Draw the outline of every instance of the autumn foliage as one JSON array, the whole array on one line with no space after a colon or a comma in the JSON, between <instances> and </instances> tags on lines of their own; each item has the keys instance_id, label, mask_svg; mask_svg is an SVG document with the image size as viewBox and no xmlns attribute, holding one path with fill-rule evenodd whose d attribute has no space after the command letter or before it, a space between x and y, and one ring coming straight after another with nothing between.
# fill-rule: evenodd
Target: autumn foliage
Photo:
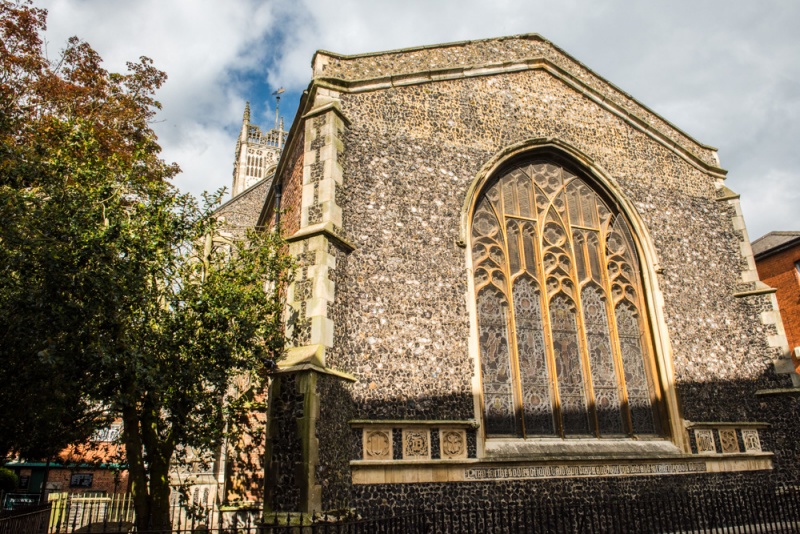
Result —
<instances>
[{"instance_id":1,"label":"autumn foliage","mask_svg":"<svg viewBox=\"0 0 800 534\"><path fill-rule=\"evenodd\" d=\"M276 294L287 282L291 263L283 254L280 239L271 233L252 233L246 242L230 243L220 239L214 211L222 193L206 196L203 205L170 185L179 168L163 161L151 122L160 106L153 95L167 78L147 57L129 65L126 74L106 72L97 53L86 43L72 37L55 60L48 60L42 40L47 13L25 2L0 1L0 342L0 459L11 452L37 458L52 458L67 444L85 440L95 428L113 418L123 419L123 439L139 527L164 526L168 519L169 469L187 448L212 451L225 437L225 421L235 403L224 402L235 376L247 373L256 389L265 368L283 351L282 306Z\"/></svg>"}]
</instances>

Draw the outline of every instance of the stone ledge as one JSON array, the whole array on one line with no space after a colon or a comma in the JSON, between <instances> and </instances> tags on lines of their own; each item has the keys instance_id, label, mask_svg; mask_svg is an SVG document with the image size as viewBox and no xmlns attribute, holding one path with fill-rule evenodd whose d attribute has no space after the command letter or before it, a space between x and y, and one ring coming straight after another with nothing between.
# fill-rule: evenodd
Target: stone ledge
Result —
<instances>
[{"instance_id":1,"label":"stone ledge","mask_svg":"<svg viewBox=\"0 0 800 534\"><path fill-rule=\"evenodd\" d=\"M312 238L318 235L323 235L331 241L340 249L347 253L351 252L357 248L352 244L341 236L337 235L333 228L333 224L329 222L308 226L297 231L291 236L284 238L286 242L290 243Z\"/></svg>"},{"instance_id":2,"label":"stone ledge","mask_svg":"<svg viewBox=\"0 0 800 534\"><path fill-rule=\"evenodd\" d=\"M362 420L358 419L347 421L351 426L357 428L371 426L400 426L404 427L423 426L458 426L476 429L480 426L476 420Z\"/></svg>"},{"instance_id":3,"label":"stone ledge","mask_svg":"<svg viewBox=\"0 0 800 534\"><path fill-rule=\"evenodd\" d=\"M688 429L699 429L728 428L766 429L770 427L770 423L760 422L698 422L686 421L684 426Z\"/></svg>"},{"instance_id":4,"label":"stone ledge","mask_svg":"<svg viewBox=\"0 0 800 534\"><path fill-rule=\"evenodd\" d=\"M723 185L717 192L717 196L716 200L722 202L720 201L725 201L739 199L740 195L729 188Z\"/></svg>"},{"instance_id":5,"label":"stone ledge","mask_svg":"<svg viewBox=\"0 0 800 534\"><path fill-rule=\"evenodd\" d=\"M488 439L485 444L485 460L510 461L524 460L533 457L545 459L608 458L673 458L686 454L671 441L664 439L641 440L607 438L603 439L576 439L545 438L528 440L512 439Z\"/></svg>"},{"instance_id":6,"label":"stone ledge","mask_svg":"<svg viewBox=\"0 0 800 534\"><path fill-rule=\"evenodd\" d=\"M312 109L302 116L301 119L309 119L323 114L329 111L333 111L344 123L348 127L350 126L351 122L343 113L339 104L335 101L331 101L321 106Z\"/></svg>"},{"instance_id":7,"label":"stone ledge","mask_svg":"<svg viewBox=\"0 0 800 534\"><path fill-rule=\"evenodd\" d=\"M800 396L800 388L778 388L774 389L757 390L754 394L758 397L772 397L787 396L791 397Z\"/></svg>"},{"instance_id":8,"label":"stone ledge","mask_svg":"<svg viewBox=\"0 0 800 534\"><path fill-rule=\"evenodd\" d=\"M760 281L755 281L753 289L744 290L744 291L735 292L733 296L737 298L742 298L752 296L776 293L777 289L771 287Z\"/></svg>"},{"instance_id":9,"label":"stone ledge","mask_svg":"<svg viewBox=\"0 0 800 534\"><path fill-rule=\"evenodd\" d=\"M330 368L325 365L325 347L322 345L307 345L305 346L289 348L285 356L277 362L278 369L271 374L281 374L299 372L308 370L341 378L353 382L358 382L355 377L347 373Z\"/></svg>"},{"instance_id":10,"label":"stone ledge","mask_svg":"<svg viewBox=\"0 0 800 534\"><path fill-rule=\"evenodd\" d=\"M351 461L352 481L356 485L373 484L459 482L567 478L635 476L654 476L766 470L773 469L771 453L729 455L722 457L701 457L686 455L663 458L636 458L594 459L583 457L579 458L554 460L500 461L476 460L443 460L378 462L374 461Z\"/></svg>"}]
</instances>

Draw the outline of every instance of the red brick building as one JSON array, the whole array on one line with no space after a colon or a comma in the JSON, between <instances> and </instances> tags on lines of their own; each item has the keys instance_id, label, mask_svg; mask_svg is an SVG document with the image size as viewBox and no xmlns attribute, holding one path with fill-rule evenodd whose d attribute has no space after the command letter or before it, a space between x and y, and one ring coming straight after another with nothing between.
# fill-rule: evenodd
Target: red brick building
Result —
<instances>
[{"instance_id":1,"label":"red brick building","mask_svg":"<svg viewBox=\"0 0 800 534\"><path fill-rule=\"evenodd\" d=\"M788 342L797 368L800 369L800 359L797 352L800 347L800 231L777 231L769 233L753 242L752 247L760 279L768 285L777 289L776 295Z\"/></svg>"}]
</instances>

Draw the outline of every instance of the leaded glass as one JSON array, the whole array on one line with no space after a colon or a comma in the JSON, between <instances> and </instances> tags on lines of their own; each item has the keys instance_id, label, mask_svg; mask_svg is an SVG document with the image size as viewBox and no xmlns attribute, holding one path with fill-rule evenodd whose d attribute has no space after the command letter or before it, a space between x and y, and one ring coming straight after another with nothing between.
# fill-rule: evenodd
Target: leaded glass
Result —
<instances>
[{"instance_id":1,"label":"leaded glass","mask_svg":"<svg viewBox=\"0 0 800 534\"><path fill-rule=\"evenodd\" d=\"M605 297L597 286L590 284L584 287L581 293L581 298L591 371L599 429L600 434L619 434L623 432L618 382L612 353L608 320L608 315Z\"/></svg>"},{"instance_id":2,"label":"leaded glass","mask_svg":"<svg viewBox=\"0 0 800 534\"><path fill-rule=\"evenodd\" d=\"M656 432L650 388L645 366L645 353L642 339L644 328L638 309L639 305L638 292L639 278L632 240L626 222L620 217L615 217L607 238L607 247L609 259L609 274L615 306L615 314L629 406L634 433L646 433L651 434Z\"/></svg>"},{"instance_id":3,"label":"leaded glass","mask_svg":"<svg viewBox=\"0 0 800 534\"><path fill-rule=\"evenodd\" d=\"M486 189L475 208L472 225L472 256L478 316L486 431L490 435L547 436L611 436L659 433L653 393L657 383L652 368L646 315L643 310L639 265L629 228L615 206L610 208L590 183L552 161L532 161L510 169Z\"/></svg>"},{"instance_id":4,"label":"leaded glass","mask_svg":"<svg viewBox=\"0 0 800 534\"><path fill-rule=\"evenodd\" d=\"M550 384L547 367L542 324L540 296L536 283L528 277L521 277L514 283L514 311L517 319L516 323L523 410L526 433L530 435L550 435L554 433Z\"/></svg>"},{"instance_id":5,"label":"leaded glass","mask_svg":"<svg viewBox=\"0 0 800 534\"><path fill-rule=\"evenodd\" d=\"M590 429L585 396L584 375L579 352L579 343L575 311L572 303L566 295L558 294L552 300L550 304L552 339L558 384L561 401L561 412L564 434L568 435L579 434L588 434Z\"/></svg>"},{"instance_id":6,"label":"leaded glass","mask_svg":"<svg viewBox=\"0 0 800 534\"><path fill-rule=\"evenodd\" d=\"M629 403L634 433L643 433L650 434L655 433L652 405L643 361L644 357L641 340L642 334L638 314L631 304L623 301L616 307L616 318Z\"/></svg>"},{"instance_id":7,"label":"leaded glass","mask_svg":"<svg viewBox=\"0 0 800 534\"><path fill-rule=\"evenodd\" d=\"M497 290L487 288L480 292L477 303L480 332L481 362L482 366L485 413L487 432L494 434L516 434L516 425L509 351L507 311L507 303L504 296Z\"/></svg>"}]
</instances>

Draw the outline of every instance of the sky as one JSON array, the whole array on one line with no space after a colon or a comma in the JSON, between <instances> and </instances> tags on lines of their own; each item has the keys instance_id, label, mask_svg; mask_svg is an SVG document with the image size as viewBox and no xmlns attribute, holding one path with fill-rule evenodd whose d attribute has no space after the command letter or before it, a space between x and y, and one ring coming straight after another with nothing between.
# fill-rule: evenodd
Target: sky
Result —
<instances>
[{"instance_id":1,"label":"sky","mask_svg":"<svg viewBox=\"0 0 800 534\"><path fill-rule=\"evenodd\" d=\"M283 86L286 90L279 106L288 126L311 76L310 61L316 49L351 54L524 33L538 33L702 143L718 148L722 167L729 171L726 186L739 193L751 240L774 230L800 230L797 216L800 193L800 1L703 0L556 0L135 0L35 0L35 5L49 9L47 39L49 57L56 57L69 36L76 35L98 50L109 71L125 71L125 62L148 56L170 77L157 96L164 106L154 125L166 160L177 162L184 172L175 180L179 189L196 194L231 186L234 151L246 100L251 102L253 121L269 129L274 124L275 102L270 93Z\"/></svg>"}]
</instances>

